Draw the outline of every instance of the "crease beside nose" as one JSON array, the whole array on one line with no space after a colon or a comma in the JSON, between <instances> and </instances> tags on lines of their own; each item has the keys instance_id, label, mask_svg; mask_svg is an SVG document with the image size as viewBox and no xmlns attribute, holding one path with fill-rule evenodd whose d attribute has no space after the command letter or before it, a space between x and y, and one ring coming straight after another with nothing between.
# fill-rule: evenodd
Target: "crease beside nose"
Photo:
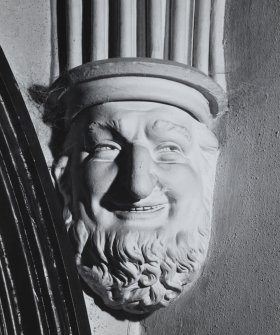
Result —
<instances>
[{"instance_id":1,"label":"crease beside nose","mask_svg":"<svg viewBox=\"0 0 280 335\"><path fill-rule=\"evenodd\" d=\"M143 199L149 196L152 192L156 184L156 178L152 171L153 161L151 156L147 148L141 146L137 146L133 151L131 159L131 163L130 180L129 189L130 195L134 198L138 200Z\"/></svg>"}]
</instances>

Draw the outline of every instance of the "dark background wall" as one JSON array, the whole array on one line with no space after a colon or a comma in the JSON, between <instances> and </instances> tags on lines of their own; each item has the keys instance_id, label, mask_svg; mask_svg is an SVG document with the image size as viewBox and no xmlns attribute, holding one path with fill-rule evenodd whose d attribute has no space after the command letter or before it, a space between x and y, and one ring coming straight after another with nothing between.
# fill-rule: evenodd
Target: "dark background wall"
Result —
<instances>
[{"instance_id":1,"label":"dark background wall","mask_svg":"<svg viewBox=\"0 0 280 335\"><path fill-rule=\"evenodd\" d=\"M273 335L280 334L280 183L280 115L279 111L280 101L280 2L275 0L227 0L225 41L226 65L230 110L220 123L219 136L221 143L221 154L218 166L214 206L214 222L213 237L208 264L202 277L188 296L182 298L168 309L158 311L142 323L147 335L170 335L174 334L199 335Z\"/></svg>"}]
</instances>

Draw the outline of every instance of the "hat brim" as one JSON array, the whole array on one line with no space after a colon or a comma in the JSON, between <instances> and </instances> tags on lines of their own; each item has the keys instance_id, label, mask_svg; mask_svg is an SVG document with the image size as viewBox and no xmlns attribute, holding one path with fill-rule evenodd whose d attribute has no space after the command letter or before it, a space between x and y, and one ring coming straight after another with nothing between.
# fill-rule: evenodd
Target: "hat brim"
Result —
<instances>
[{"instance_id":1,"label":"hat brim","mask_svg":"<svg viewBox=\"0 0 280 335\"><path fill-rule=\"evenodd\" d=\"M208 125L210 124L212 119L227 110L227 102L226 95L222 88L208 76L192 67L169 61L141 58L123 58L121 59L110 59L87 63L73 69L63 75L52 85L47 103L48 108L59 108L64 110L67 123L73 119L79 112L89 107L107 102L131 100L153 101L171 105L187 111L200 121ZM206 99L208 107L203 101Z\"/></svg>"}]
</instances>

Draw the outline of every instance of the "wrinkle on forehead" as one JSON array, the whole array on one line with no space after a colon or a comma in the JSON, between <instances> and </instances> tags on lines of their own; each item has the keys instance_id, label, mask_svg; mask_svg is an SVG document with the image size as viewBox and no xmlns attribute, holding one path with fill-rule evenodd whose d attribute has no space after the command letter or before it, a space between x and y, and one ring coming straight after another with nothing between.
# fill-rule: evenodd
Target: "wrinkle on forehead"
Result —
<instances>
[{"instance_id":1,"label":"wrinkle on forehead","mask_svg":"<svg viewBox=\"0 0 280 335\"><path fill-rule=\"evenodd\" d=\"M133 104L127 102L122 104L116 103L109 103L92 109L91 120L86 126L85 131L89 134L100 134L103 132L108 132L130 138L134 138L146 133L146 136L154 136L164 138L165 135L177 135L182 136L189 141L191 139L193 119L190 115L183 111L176 108L160 104L151 103Z\"/></svg>"},{"instance_id":2,"label":"wrinkle on forehead","mask_svg":"<svg viewBox=\"0 0 280 335\"><path fill-rule=\"evenodd\" d=\"M186 127L167 120L156 120L156 122L155 120L150 128L155 133L159 135L161 135L165 133L170 131L174 131L177 133L181 134L187 138L189 141L191 136L190 131ZM121 119L116 119L118 120L110 119L112 120L100 121L93 121L88 127L88 132L91 133L101 129L108 130L112 130L121 133L124 125Z\"/></svg>"}]
</instances>

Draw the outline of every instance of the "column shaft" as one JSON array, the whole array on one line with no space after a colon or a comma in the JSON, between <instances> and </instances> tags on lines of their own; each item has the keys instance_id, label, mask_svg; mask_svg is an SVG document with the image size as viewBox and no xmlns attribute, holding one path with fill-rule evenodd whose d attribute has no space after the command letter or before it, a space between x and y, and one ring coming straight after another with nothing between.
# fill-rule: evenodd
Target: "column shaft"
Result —
<instances>
[{"instance_id":1,"label":"column shaft","mask_svg":"<svg viewBox=\"0 0 280 335\"><path fill-rule=\"evenodd\" d=\"M67 26L67 69L70 69L79 65L82 64L82 0L67 0L67 14L66 18Z\"/></svg>"},{"instance_id":2,"label":"column shaft","mask_svg":"<svg viewBox=\"0 0 280 335\"><path fill-rule=\"evenodd\" d=\"M119 16L120 24L120 37L119 35L120 41L120 57L136 57L136 47L137 43L136 38L136 0L119 0L119 8L120 18Z\"/></svg>"},{"instance_id":3,"label":"column shaft","mask_svg":"<svg viewBox=\"0 0 280 335\"><path fill-rule=\"evenodd\" d=\"M94 61L108 58L108 44L109 12L109 7L108 0L92 0L92 26L91 33L92 37L91 44L91 61Z\"/></svg>"},{"instance_id":4,"label":"column shaft","mask_svg":"<svg viewBox=\"0 0 280 335\"><path fill-rule=\"evenodd\" d=\"M194 0L175 0L172 2L171 13L171 32L170 59L172 60L190 65L192 64L193 37L194 11Z\"/></svg>"},{"instance_id":5,"label":"column shaft","mask_svg":"<svg viewBox=\"0 0 280 335\"><path fill-rule=\"evenodd\" d=\"M196 0L195 17L194 40L194 48L193 65L206 74L208 74L209 70L209 52L210 24L211 4L211 0Z\"/></svg>"}]
</instances>

